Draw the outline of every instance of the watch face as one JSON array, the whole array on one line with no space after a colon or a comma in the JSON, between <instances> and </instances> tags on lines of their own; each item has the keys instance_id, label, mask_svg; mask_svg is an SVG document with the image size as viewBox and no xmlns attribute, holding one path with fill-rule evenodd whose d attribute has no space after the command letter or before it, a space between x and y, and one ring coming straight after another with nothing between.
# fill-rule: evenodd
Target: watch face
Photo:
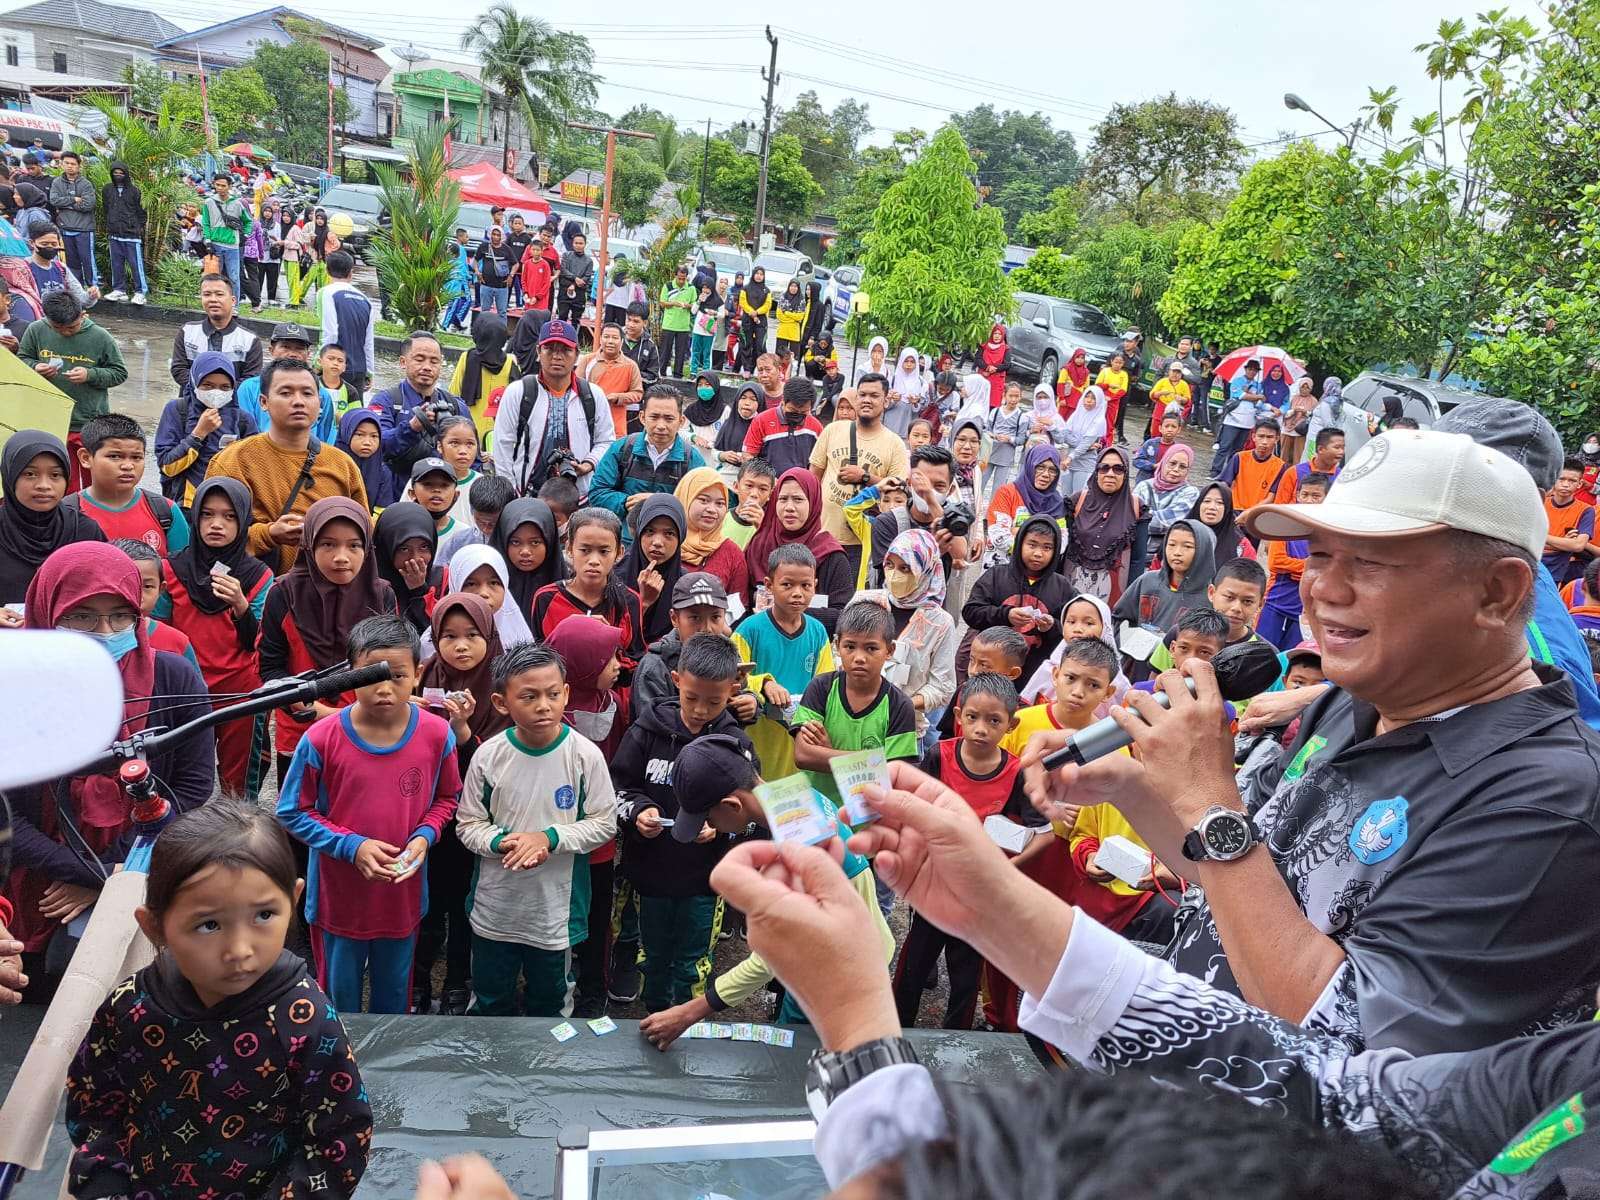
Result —
<instances>
[{"instance_id":1,"label":"watch face","mask_svg":"<svg viewBox=\"0 0 1600 1200\"><path fill-rule=\"evenodd\" d=\"M1237 856L1249 848L1251 841L1249 828L1243 816L1228 814L1218 816L1207 822L1203 835L1207 850L1210 856L1221 859Z\"/></svg>"}]
</instances>

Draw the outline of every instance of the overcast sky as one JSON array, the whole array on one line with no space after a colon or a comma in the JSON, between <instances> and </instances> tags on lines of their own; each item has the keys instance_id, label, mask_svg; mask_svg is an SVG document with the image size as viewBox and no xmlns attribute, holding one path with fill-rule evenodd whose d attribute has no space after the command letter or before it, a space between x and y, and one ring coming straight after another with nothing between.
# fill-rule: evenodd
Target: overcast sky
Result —
<instances>
[{"instance_id":1,"label":"overcast sky","mask_svg":"<svg viewBox=\"0 0 1600 1200\"><path fill-rule=\"evenodd\" d=\"M1280 0L1147 0L1143 3L988 5L943 0L812 1L781 8L778 103L814 88L828 107L850 95L868 103L876 142L912 125L932 131L948 112L982 104L1042 111L1086 145L1094 124L1110 105L1169 92L1220 102L1235 111L1246 144L1322 127L1312 116L1284 109L1281 94L1293 90L1336 123L1352 122L1372 85L1398 84L1405 98L1424 106L1432 90L1414 45L1433 38L1441 17L1473 18L1483 0L1340 0L1332 5ZM589 37L601 75L600 106L615 117L637 102L660 107L686 124L723 126L760 115L768 49L756 16L767 6L707 6L671 0L611 0L609 4L559 7L518 2L517 8ZM408 43L458 58L460 30L488 0L339 0L304 0L297 8L398 45ZM241 0L154 0L153 9L189 30L261 8ZM1502 0L1515 14L1537 15L1534 0Z\"/></svg>"}]
</instances>

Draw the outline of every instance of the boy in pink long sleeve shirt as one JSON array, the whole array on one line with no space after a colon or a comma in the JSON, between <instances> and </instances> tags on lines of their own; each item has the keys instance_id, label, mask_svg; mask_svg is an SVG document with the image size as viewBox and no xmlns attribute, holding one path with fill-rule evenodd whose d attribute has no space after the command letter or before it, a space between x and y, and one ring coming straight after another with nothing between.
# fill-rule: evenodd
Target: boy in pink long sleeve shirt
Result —
<instances>
[{"instance_id":1,"label":"boy in pink long sleeve shirt","mask_svg":"<svg viewBox=\"0 0 1600 1200\"><path fill-rule=\"evenodd\" d=\"M420 647L415 633L403 618L382 615L356 623L348 642L352 667L387 661L392 679L357 690L355 703L315 722L301 738L280 789L277 816L284 829L309 848L305 915L310 926L317 979L341 1012L361 1011L363 982L370 984L370 1012L406 1013L416 935L428 902L423 861L456 809L461 785L454 735L448 720L409 702L419 676ZM472 701L446 703L451 718L469 715L458 711Z\"/></svg>"}]
</instances>

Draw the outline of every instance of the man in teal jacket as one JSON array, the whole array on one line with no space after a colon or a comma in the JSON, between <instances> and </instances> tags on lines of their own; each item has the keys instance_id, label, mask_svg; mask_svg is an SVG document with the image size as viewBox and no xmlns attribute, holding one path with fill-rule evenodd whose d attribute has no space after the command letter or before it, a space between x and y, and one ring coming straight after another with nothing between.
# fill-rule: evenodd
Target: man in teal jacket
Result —
<instances>
[{"instance_id":1,"label":"man in teal jacket","mask_svg":"<svg viewBox=\"0 0 1600 1200\"><path fill-rule=\"evenodd\" d=\"M687 471L706 465L698 450L678 437L683 421L681 396L668 388L659 386L646 390L639 413L644 432L615 440L594 471L587 498L589 504L605 507L624 519L624 539L631 542L634 532L629 517L650 493L671 493Z\"/></svg>"}]
</instances>

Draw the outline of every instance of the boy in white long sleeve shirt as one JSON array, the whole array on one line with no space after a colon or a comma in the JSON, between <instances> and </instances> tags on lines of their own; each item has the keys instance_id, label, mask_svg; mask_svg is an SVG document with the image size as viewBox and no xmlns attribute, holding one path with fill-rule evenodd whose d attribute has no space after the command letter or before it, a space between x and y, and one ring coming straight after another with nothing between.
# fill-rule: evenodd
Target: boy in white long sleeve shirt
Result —
<instances>
[{"instance_id":1,"label":"boy in white long sleeve shirt","mask_svg":"<svg viewBox=\"0 0 1600 1200\"><path fill-rule=\"evenodd\" d=\"M483 1015L516 1015L515 995L519 976L526 981L526 1015L571 1016L573 986L572 947L584 940L589 927L588 856L616 835L616 797L604 757L593 743L562 723L567 696L566 672L560 656L544 645L519 645L496 661L493 704L513 721L513 727L483 742L472 759L457 816L457 833L463 845L480 858L471 895L473 1001L470 1012Z\"/></svg>"}]
</instances>

